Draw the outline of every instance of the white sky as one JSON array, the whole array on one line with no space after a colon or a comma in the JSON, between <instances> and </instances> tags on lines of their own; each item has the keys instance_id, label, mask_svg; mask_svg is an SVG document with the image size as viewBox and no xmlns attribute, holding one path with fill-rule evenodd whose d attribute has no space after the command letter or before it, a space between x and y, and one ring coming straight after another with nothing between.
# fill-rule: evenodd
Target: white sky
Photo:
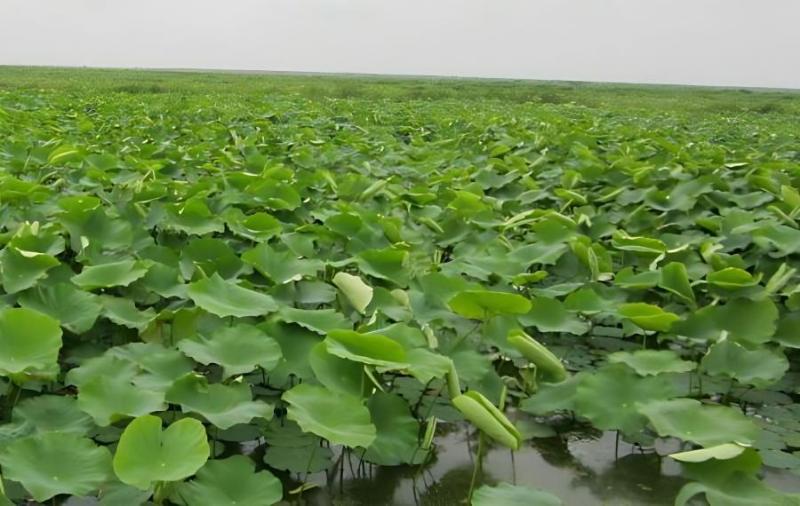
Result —
<instances>
[{"instance_id":1,"label":"white sky","mask_svg":"<svg viewBox=\"0 0 800 506\"><path fill-rule=\"evenodd\" d=\"M0 64L126 67L203 68L441 75L636 82L647 82L800 88L800 0L0 0Z\"/></svg>"}]
</instances>

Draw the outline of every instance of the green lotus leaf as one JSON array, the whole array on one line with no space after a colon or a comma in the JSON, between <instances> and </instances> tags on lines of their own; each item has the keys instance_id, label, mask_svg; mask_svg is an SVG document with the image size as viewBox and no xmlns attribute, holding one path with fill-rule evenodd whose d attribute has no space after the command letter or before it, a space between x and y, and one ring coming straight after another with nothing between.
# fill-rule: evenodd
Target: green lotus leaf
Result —
<instances>
[{"instance_id":1,"label":"green lotus leaf","mask_svg":"<svg viewBox=\"0 0 800 506\"><path fill-rule=\"evenodd\" d=\"M155 343L133 343L115 347L108 351L107 355L123 359L138 366L139 372L131 379L135 385L142 388L160 391L165 391L176 380L192 370L194 364L179 351L171 348L167 348Z\"/></svg>"},{"instance_id":2,"label":"green lotus leaf","mask_svg":"<svg viewBox=\"0 0 800 506\"><path fill-rule=\"evenodd\" d=\"M755 301L748 299L735 299L722 306L717 308L714 314L714 319L718 327L727 331L731 339L747 344L758 344L766 342L775 334L779 312L774 303L769 299Z\"/></svg>"},{"instance_id":3,"label":"green lotus leaf","mask_svg":"<svg viewBox=\"0 0 800 506\"><path fill-rule=\"evenodd\" d=\"M223 378L249 373L258 367L270 371L280 362L282 355L280 345L272 338L259 328L248 324L239 324L231 327L222 327L212 332L209 338L198 336L196 340L184 339L178 343L178 348L188 356L200 363L208 365L213 363L220 365L223 369Z\"/></svg>"},{"instance_id":4,"label":"green lotus leaf","mask_svg":"<svg viewBox=\"0 0 800 506\"><path fill-rule=\"evenodd\" d=\"M333 453L329 447L322 445L322 439L313 434L305 432L294 422L283 419L274 418L263 432L267 445L264 457L264 462L274 469L284 470L295 473L313 473L323 471L330 468L333 464L332 459Z\"/></svg>"},{"instance_id":5,"label":"green lotus leaf","mask_svg":"<svg viewBox=\"0 0 800 506\"><path fill-rule=\"evenodd\" d=\"M210 504L225 506L247 505L252 506L269 506L281 501L283 494L283 488L281 482L268 471L255 472L255 464L247 457L240 455L236 455L222 460L209 460L197 473L194 479L179 486L177 494L187 506L204 506Z\"/></svg>"},{"instance_id":6,"label":"green lotus leaf","mask_svg":"<svg viewBox=\"0 0 800 506\"><path fill-rule=\"evenodd\" d=\"M17 249L11 246L7 246L0 253L0 272L3 289L8 293L16 293L36 285L37 281L46 276L48 271L60 263L57 258L47 254Z\"/></svg>"},{"instance_id":7,"label":"green lotus leaf","mask_svg":"<svg viewBox=\"0 0 800 506\"><path fill-rule=\"evenodd\" d=\"M224 231L224 225L220 219L207 206L204 202L202 197L196 197L185 200L185 202L166 205L166 220L163 224L168 228L184 232L191 235L202 235L211 233Z\"/></svg>"},{"instance_id":8,"label":"green lotus leaf","mask_svg":"<svg viewBox=\"0 0 800 506\"><path fill-rule=\"evenodd\" d=\"M77 398L80 409L91 416L97 425L106 426L128 417L135 417L166 409L163 392L144 389L133 384L132 378L125 375L108 376L98 376L80 384Z\"/></svg>"},{"instance_id":9,"label":"green lotus leaf","mask_svg":"<svg viewBox=\"0 0 800 506\"><path fill-rule=\"evenodd\" d=\"M640 377L626 366L613 364L602 368L594 374L586 376L578 383L575 396L575 408L578 413L590 420L595 427L605 430L618 430L631 437L643 430L648 420L641 414L638 405L656 400L668 399L674 395L674 388L668 379L661 377Z\"/></svg>"},{"instance_id":10,"label":"green lotus leaf","mask_svg":"<svg viewBox=\"0 0 800 506\"><path fill-rule=\"evenodd\" d=\"M658 286L672 293L687 303L693 306L696 302L695 295L690 283L687 268L683 263L677 262L670 262L661 269L660 279Z\"/></svg>"},{"instance_id":11,"label":"green lotus leaf","mask_svg":"<svg viewBox=\"0 0 800 506\"><path fill-rule=\"evenodd\" d=\"M403 369L408 366L406 354L406 350L396 341L386 336L375 334L364 334L349 330L334 330L329 332L324 342L329 353L342 358L366 364L373 365L389 369Z\"/></svg>"},{"instance_id":12,"label":"green lotus leaf","mask_svg":"<svg viewBox=\"0 0 800 506\"><path fill-rule=\"evenodd\" d=\"M329 353L325 342L320 342L314 346L308 356L308 360L316 378L322 385L332 390L360 397L364 388L364 374L363 367L360 363L345 359Z\"/></svg>"},{"instance_id":13,"label":"green lotus leaf","mask_svg":"<svg viewBox=\"0 0 800 506\"><path fill-rule=\"evenodd\" d=\"M69 283L60 283L50 286L37 286L18 295L18 303L23 307L38 311L58 320L62 327L76 334L80 334L92 328L103 308L97 295L79 289Z\"/></svg>"},{"instance_id":14,"label":"green lotus leaf","mask_svg":"<svg viewBox=\"0 0 800 506\"><path fill-rule=\"evenodd\" d=\"M370 249L357 254L359 269L366 274L378 278L387 280L392 282L399 286L404 287L408 285L408 271L407 266L408 252L402 250L392 249Z\"/></svg>"},{"instance_id":15,"label":"green lotus leaf","mask_svg":"<svg viewBox=\"0 0 800 506\"><path fill-rule=\"evenodd\" d=\"M547 297L536 297L533 301L533 307L529 312L523 315L519 316L520 323L526 326L534 326L541 332L563 332L578 335L583 335L589 330L590 324L567 310L562 302L556 299Z\"/></svg>"},{"instance_id":16,"label":"green lotus leaf","mask_svg":"<svg viewBox=\"0 0 800 506\"><path fill-rule=\"evenodd\" d=\"M425 348L414 348L406 351L407 369L408 373L424 384L435 378L442 378L454 367L451 359L445 356L431 351Z\"/></svg>"},{"instance_id":17,"label":"green lotus leaf","mask_svg":"<svg viewBox=\"0 0 800 506\"><path fill-rule=\"evenodd\" d=\"M209 384L205 377L195 374L188 374L175 382L166 393L166 400L172 404L179 404L183 412L193 412L201 415L214 425L224 430L238 424L247 424L254 418L270 419L273 414L273 407L265 402L252 400L252 393L249 385L241 382L224 385L219 383Z\"/></svg>"},{"instance_id":18,"label":"green lotus leaf","mask_svg":"<svg viewBox=\"0 0 800 506\"><path fill-rule=\"evenodd\" d=\"M635 274L632 267L625 267L617 273L614 279L614 284L624 289L635 290L642 290L655 287L660 283L662 276L659 271L646 271Z\"/></svg>"},{"instance_id":19,"label":"green lotus leaf","mask_svg":"<svg viewBox=\"0 0 800 506\"><path fill-rule=\"evenodd\" d=\"M47 315L31 309L23 308L7 308L0 311L0 375L9 375L32 374L42 372L46 375L58 370L58 355L62 345L62 332L57 321Z\"/></svg>"},{"instance_id":20,"label":"green lotus leaf","mask_svg":"<svg viewBox=\"0 0 800 506\"><path fill-rule=\"evenodd\" d=\"M518 294L485 290L465 290L458 293L448 301L448 305L452 311L466 318L484 320L496 315L515 314L525 314L531 311L532 305L530 300Z\"/></svg>"},{"instance_id":21,"label":"green lotus leaf","mask_svg":"<svg viewBox=\"0 0 800 506\"><path fill-rule=\"evenodd\" d=\"M738 472L718 486L694 482L687 484L680 490L675 500L675 506L686 506L697 494L704 494L709 506L751 506L778 505L795 506L800 504L800 494L787 494L772 488L752 476L748 476Z\"/></svg>"},{"instance_id":22,"label":"green lotus leaf","mask_svg":"<svg viewBox=\"0 0 800 506\"><path fill-rule=\"evenodd\" d=\"M706 405L694 399L679 398L670 400L642 401L639 411L646 416L659 435L676 437L699 444L704 447L709 447L727 443L750 444L758 437L758 427L739 410L731 407Z\"/></svg>"},{"instance_id":23,"label":"green lotus leaf","mask_svg":"<svg viewBox=\"0 0 800 506\"><path fill-rule=\"evenodd\" d=\"M364 314L367 307L371 301L373 296L373 289L368 285L359 277L343 272L339 272L333 278L332 282L343 294L347 300L359 313Z\"/></svg>"},{"instance_id":24,"label":"green lotus leaf","mask_svg":"<svg viewBox=\"0 0 800 506\"><path fill-rule=\"evenodd\" d=\"M126 427L121 436L113 460L113 468L116 475L122 482L143 490L149 488L156 482L178 481L193 475L208 461L210 451L205 430L201 422L190 418L178 420L162 431L162 419L152 415L145 415L135 419Z\"/></svg>"},{"instance_id":25,"label":"green lotus leaf","mask_svg":"<svg viewBox=\"0 0 800 506\"><path fill-rule=\"evenodd\" d=\"M729 290L739 289L754 286L758 283L760 276L755 278L745 270L733 267L729 267L724 269L714 272L708 274L706 278L709 284Z\"/></svg>"},{"instance_id":26,"label":"green lotus leaf","mask_svg":"<svg viewBox=\"0 0 800 506\"><path fill-rule=\"evenodd\" d=\"M101 294L100 299L103 309L102 315L111 321L119 325L134 329L141 330L145 329L157 316L152 307L142 311L137 308L133 300L120 297L114 297Z\"/></svg>"},{"instance_id":27,"label":"green lotus leaf","mask_svg":"<svg viewBox=\"0 0 800 506\"><path fill-rule=\"evenodd\" d=\"M377 435L375 439L365 452L364 458L370 462L380 465L389 466L420 463L426 455L426 451L419 448L419 434L420 426L418 422L411 414L408 403L400 396L393 394L379 392L369 398L368 405L372 418L377 430Z\"/></svg>"},{"instance_id":28,"label":"green lotus leaf","mask_svg":"<svg viewBox=\"0 0 800 506\"><path fill-rule=\"evenodd\" d=\"M234 213L226 214L226 222L233 232L243 237L259 242L266 241L280 233L282 229L281 222L271 215L264 212L257 212L246 216L240 212ZM231 208L237 211L239 209Z\"/></svg>"},{"instance_id":29,"label":"green lotus leaf","mask_svg":"<svg viewBox=\"0 0 800 506\"><path fill-rule=\"evenodd\" d=\"M561 410L568 410L572 411L576 410L575 401L578 386L586 375L585 373L579 373L569 377L564 381L557 383L543 383L534 395L523 400L520 404L520 409L529 413L537 415L544 415Z\"/></svg>"},{"instance_id":30,"label":"green lotus leaf","mask_svg":"<svg viewBox=\"0 0 800 506\"><path fill-rule=\"evenodd\" d=\"M636 237L630 236L622 231L617 231L612 238L612 246L617 249L639 253L643 253L657 255L665 253L667 249L666 245L660 240L647 237Z\"/></svg>"},{"instance_id":31,"label":"green lotus leaf","mask_svg":"<svg viewBox=\"0 0 800 506\"><path fill-rule=\"evenodd\" d=\"M105 288L119 286L128 286L133 282L141 278L147 273L149 266L146 262L133 260L125 260L121 261L113 262L97 265L87 266L78 274L72 277L72 282L79 287L88 290L92 290L98 288Z\"/></svg>"},{"instance_id":32,"label":"green lotus leaf","mask_svg":"<svg viewBox=\"0 0 800 506\"><path fill-rule=\"evenodd\" d=\"M735 443L727 443L710 447L670 454L669 456L673 459L682 462L689 462L693 463L704 462L711 459L724 460L734 458L742 454L746 449L746 447Z\"/></svg>"},{"instance_id":33,"label":"green lotus leaf","mask_svg":"<svg viewBox=\"0 0 800 506\"><path fill-rule=\"evenodd\" d=\"M300 258L291 251L277 251L266 243L262 243L252 249L242 253L242 260L278 285L300 280L304 277L315 277L319 271L324 268L324 264L319 260L305 259Z\"/></svg>"},{"instance_id":34,"label":"green lotus leaf","mask_svg":"<svg viewBox=\"0 0 800 506\"><path fill-rule=\"evenodd\" d=\"M134 505L141 506L147 503L153 494L153 490L149 489L143 490L127 485L115 479L112 481L108 482L102 486L98 495L99 502L99 506L125 506Z\"/></svg>"},{"instance_id":35,"label":"green lotus leaf","mask_svg":"<svg viewBox=\"0 0 800 506\"><path fill-rule=\"evenodd\" d=\"M458 410L469 422L499 443L513 450L519 449L521 442L521 434L509 419L481 393L472 390L454 397L450 400Z\"/></svg>"},{"instance_id":36,"label":"green lotus leaf","mask_svg":"<svg viewBox=\"0 0 800 506\"><path fill-rule=\"evenodd\" d=\"M762 388L779 380L789 368L789 363L785 356L782 352L762 347L750 350L739 344L726 339L712 345L702 359L701 366L706 373L712 376L722 376L735 379L741 383L753 385Z\"/></svg>"},{"instance_id":37,"label":"green lotus leaf","mask_svg":"<svg viewBox=\"0 0 800 506\"><path fill-rule=\"evenodd\" d=\"M265 294L241 287L230 281L224 280L216 273L210 277L191 283L188 287L187 293L190 299L199 307L215 315L222 317L234 316L236 317L263 316L279 309L273 298Z\"/></svg>"},{"instance_id":38,"label":"green lotus leaf","mask_svg":"<svg viewBox=\"0 0 800 506\"><path fill-rule=\"evenodd\" d=\"M94 491L111 477L111 454L106 448L98 447L89 439L72 433L60 432L48 432L15 440L0 453L0 460L5 478L20 482L36 501L42 502L60 494L86 495Z\"/></svg>"},{"instance_id":39,"label":"green lotus leaf","mask_svg":"<svg viewBox=\"0 0 800 506\"><path fill-rule=\"evenodd\" d=\"M618 312L621 316L626 318L644 330L664 332L669 331L673 323L680 319L678 315L668 312L657 306L645 303L630 303L621 305L618 309Z\"/></svg>"},{"instance_id":40,"label":"green lotus leaf","mask_svg":"<svg viewBox=\"0 0 800 506\"><path fill-rule=\"evenodd\" d=\"M376 438L376 428L371 419L369 410L358 397L331 391L322 387L304 383L294 387L283 394L282 398L288 404L287 417L296 422L305 431L310 432L326 439L335 444L340 444L351 447L369 447Z\"/></svg>"},{"instance_id":41,"label":"green lotus leaf","mask_svg":"<svg viewBox=\"0 0 800 506\"><path fill-rule=\"evenodd\" d=\"M692 371L696 368L696 364L690 361L682 360L676 352L669 350L639 350L632 352L615 352L607 356L610 363L623 363L635 371L640 375L645 376L654 376L665 373L680 373Z\"/></svg>"},{"instance_id":42,"label":"green lotus leaf","mask_svg":"<svg viewBox=\"0 0 800 506\"><path fill-rule=\"evenodd\" d=\"M563 504L559 498L547 492L523 486L514 485L507 483L501 483L495 486L484 485L473 492L471 506L559 506Z\"/></svg>"},{"instance_id":43,"label":"green lotus leaf","mask_svg":"<svg viewBox=\"0 0 800 506\"><path fill-rule=\"evenodd\" d=\"M788 313L782 316L778 324L773 340L786 347L791 348L800 348L800 312L794 312L792 313Z\"/></svg>"},{"instance_id":44,"label":"green lotus leaf","mask_svg":"<svg viewBox=\"0 0 800 506\"><path fill-rule=\"evenodd\" d=\"M324 335L328 332L337 329L348 329L352 327L352 323L340 313L332 309L309 310L286 307L281 307L278 312L278 318L284 322L297 324L314 332Z\"/></svg>"},{"instance_id":45,"label":"green lotus leaf","mask_svg":"<svg viewBox=\"0 0 800 506\"><path fill-rule=\"evenodd\" d=\"M14 407L12 414L12 423L18 427L21 433L27 434L53 432L71 433L81 436L87 434L94 426L90 417L81 411L74 397L55 395L41 395L23 400Z\"/></svg>"}]
</instances>

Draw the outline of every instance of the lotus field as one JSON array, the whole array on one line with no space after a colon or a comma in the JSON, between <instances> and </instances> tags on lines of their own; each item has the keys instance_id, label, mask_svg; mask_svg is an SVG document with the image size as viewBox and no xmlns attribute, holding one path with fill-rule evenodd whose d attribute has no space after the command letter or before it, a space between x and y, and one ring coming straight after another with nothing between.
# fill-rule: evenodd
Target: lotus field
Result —
<instances>
[{"instance_id":1,"label":"lotus field","mask_svg":"<svg viewBox=\"0 0 800 506\"><path fill-rule=\"evenodd\" d=\"M612 435L617 459L630 451L654 458L680 481L675 491L651 504L800 505L800 271L800 96L780 93L426 81L0 68L0 402L0 472L4 486L0 504L221 505L321 504L322 492L336 504L351 504L333 490L343 469L370 474L397 465L414 479L417 504L530 505L571 504L545 483L535 488L535 465L494 480L482 460L489 451L528 452L541 440L565 441L576 431ZM443 501L426 500L423 479L447 448L444 439L455 431L464 435L474 466L469 479Z\"/></svg>"}]
</instances>

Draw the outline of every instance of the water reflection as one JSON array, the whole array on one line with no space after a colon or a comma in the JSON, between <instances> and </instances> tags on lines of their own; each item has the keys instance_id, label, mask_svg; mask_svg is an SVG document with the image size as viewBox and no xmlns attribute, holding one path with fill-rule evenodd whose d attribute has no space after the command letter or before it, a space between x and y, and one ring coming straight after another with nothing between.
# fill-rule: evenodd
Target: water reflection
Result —
<instances>
[{"instance_id":1,"label":"water reflection","mask_svg":"<svg viewBox=\"0 0 800 506\"><path fill-rule=\"evenodd\" d=\"M652 452L644 453L637 447L622 443L617 449L615 434L593 431L531 441L516 453L494 446L484 456L483 471L477 482L492 484L503 481L545 489L559 496L566 505L670 505L685 480L680 477L678 467L670 468L669 461ZM476 434L464 427L458 427L450 433L437 437L437 453L425 467L380 467L361 462L355 454L339 454L334 470L308 477L321 487L307 493L296 503L311 506L343 505L354 506L450 506L466 502L473 470L474 454L477 444Z\"/></svg>"}]
</instances>

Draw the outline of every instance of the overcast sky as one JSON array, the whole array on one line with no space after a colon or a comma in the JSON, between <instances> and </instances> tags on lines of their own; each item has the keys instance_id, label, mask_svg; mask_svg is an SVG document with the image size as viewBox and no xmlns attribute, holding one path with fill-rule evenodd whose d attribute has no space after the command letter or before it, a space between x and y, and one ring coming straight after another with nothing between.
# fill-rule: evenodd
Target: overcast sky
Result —
<instances>
[{"instance_id":1,"label":"overcast sky","mask_svg":"<svg viewBox=\"0 0 800 506\"><path fill-rule=\"evenodd\" d=\"M0 0L0 64L230 69L444 75L606 81L673 83L800 88L800 0L112 0Z\"/></svg>"}]
</instances>

